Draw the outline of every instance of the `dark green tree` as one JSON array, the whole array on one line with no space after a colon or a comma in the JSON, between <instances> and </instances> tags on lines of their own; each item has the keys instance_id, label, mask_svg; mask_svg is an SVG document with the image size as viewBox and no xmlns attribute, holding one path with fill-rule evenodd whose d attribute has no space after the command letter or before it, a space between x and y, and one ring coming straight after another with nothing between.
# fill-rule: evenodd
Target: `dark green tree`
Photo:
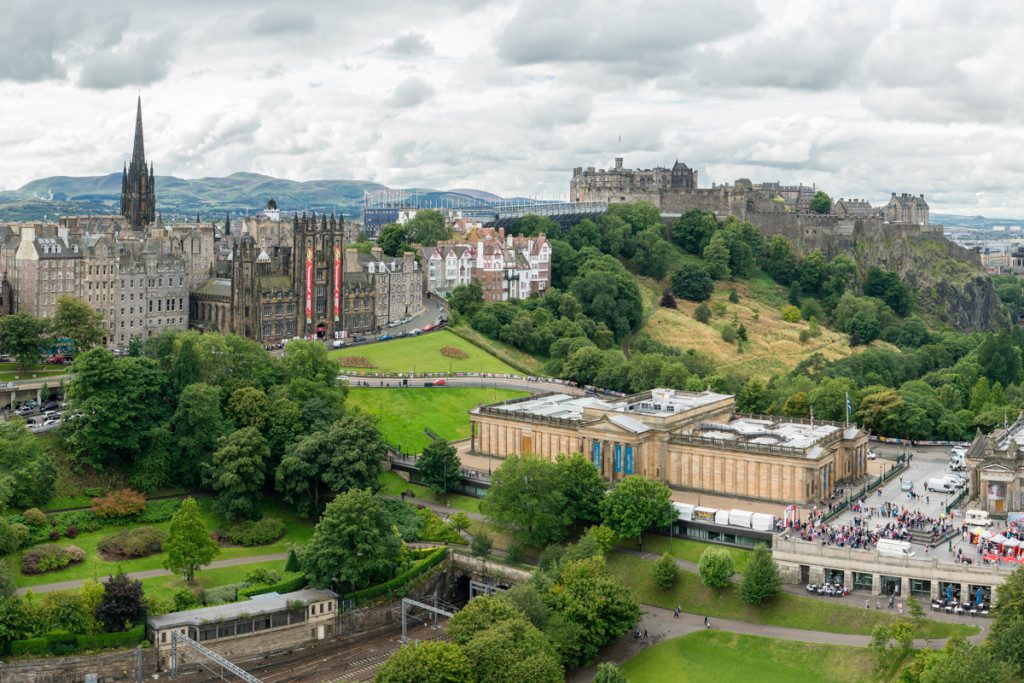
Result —
<instances>
[{"instance_id":1,"label":"dark green tree","mask_svg":"<svg viewBox=\"0 0 1024 683\"><path fill-rule=\"evenodd\" d=\"M489 628L478 634L463 647L467 657L472 664L476 680L497 683L520 683L527 680L533 683L561 683L565 678L558 656L542 633L524 618L519 619Z\"/></svg>"},{"instance_id":2,"label":"dark green tree","mask_svg":"<svg viewBox=\"0 0 1024 683\"><path fill-rule=\"evenodd\" d=\"M228 432L229 425L221 413L221 393L220 388L201 383L187 385L181 394L177 410L171 420L171 426L179 449L179 464L183 481L190 483L198 482L202 472L202 465L209 461L211 455L217 447L219 438Z\"/></svg>"},{"instance_id":3,"label":"dark green tree","mask_svg":"<svg viewBox=\"0 0 1024 683\"><path fill-rule=\"evenodd\" d=\"M21 419L10 419L0 423L0 511L9 506L24 508L42 505L48 502L53 494L58 472L57 462L37 436L31 433Z\"/></svg>"},{"instance_id":4,"label":"dark green tree","mask_svg":"<svg viewBox=\"0 0 1024 683\"><path fill-rule=\"evenodd\" d=\"M714 287L713 281L705 267L701 264L683 263L673 274L671 278L671 287L674 294L690 301L706 301L710 296Z\"/></svg>"},{"instance_id":5,"label":"dark green tree","mask_svg":"<svg viewBox=\"0 0 1024 683\"><path fill-rule=\"evenodd\" d=\"M585 314L595 321L604 323L619 340L641 323L643 312L643 305L639 289L634 279L625 271L612 271L592 270L572 281L571 292L581 305Z\"/></svg>"},{"instance_id":6,"label":"dark green tree","mask_svg":"<svg viewBox=\"0 0 1024 683\"><path fill-rule=\"evenodd\" d=\"M1022 376L1021 350L1013 344L1010 334L1003 332L994 334L986 335L977 349L977 358L984 374L992 382L1000 382L1006 385L1019 383Z\"/></svg>"},{"instance_id":7,"label":"dark green tree","mask_svg":"<svg viewBox=\"0 0 1024 683\"><path fill-rule=\"evenodd\" d=\"M912 297L910 288L897 273L883 270L876 266L869 269L864 286L864 295L882 299L897 315L904 316L909 315L912 305Z\"/></svg>"},{"instance_id":8,"label":"dark green tree","mask_svg":"<svg viewBox=\"0 0 1024 683\"><path fill-rule=\"evenodd\" d=\"M686 252L696 255L701 255L714 233L718 228L718 223L714 213L693 209L682 214L675 224L672 230L672 240Z\"/></svg>"},{"instance_id":9,"label":"dark green tree","mask_svg":"<svg viewBox=\"0 0 1024 683\"><path fill-rule=\"evenodd\" d=\"M405 561L401 538L393 526L391 517L381 500L368 489L352 489L339 494L326 507L302 556L303 569L314 587L333 587L345 593L391 579Z\"/></svg>"},{"instance_id":10,"label":"dark green tree","mask_svg":"<svg viewBox=\"0 0 1024 683\"><path fill-rule=\"evenodd\" d=\"M443 215L440 211L431 209L421 209L416 211L415 216L406 223L405 227L411 242L427 246L434 246L438 241L447 240L450 236L450 232L445 224Z\"/></svg>"},{"instance_id":11,"label":"dark green tree","mask_svg":"<svg viewBox=\"0 0 1024 683\"><path fill-rule=\"evenodd\" d=\"M263 433L270 420L271 406L269 399L263 390L255 387L243 387L234 391L229 398L227 405L227 415L239 429L248 427L252 427Z\"/></svg>"},{"instance_id":12,"label":"dark green tree","mask_svg":"<svg viewBox=\"0 0 1024 683\"><path fill-rule=\"evenodd\" d=\"M268 414L267 437L271 453L271 461L276 472L276 466L288 447L297 441L300 436L304 433L306 426L299 406L287 398L278 398L272 402Z\"/></svg>"},{"instance_id":13,"label":"dark green tree","mask_svg":"<svg viewBox=\"0 0 1024 683\"><path fill-rule=\"evenodd\" d=\"M477 683L471 664L460 646L453 643L437 641L409 642L395 652L380 668L374 678L374 683L420 683L424 682L451 683Z\"/></svg>"},{"instance_id":14,"label":"dark green tree","mask_svg":"<svg viewBox=\"0 0 1024 683\"><path fill-rule=\"evenodd\" d=\"M215 492L214 508L230 522L241 518L258 519L261 513L262 489L266 474L265 465L269 457L269 449L266 441L256 427L245 427L221 438L218 443L219 447L212 455L210 462L203 462L202 469L204 485Z\"/></svg>"},{"instance_id":15,"label":"dark green tree","mask_svg":"<svg viewBox=\"0 0 1024 683\"><path fill-rule=\"evenodd\" d=\"M784 237L780 235L775 235L768 244L764 267L771 278L781 284L788 286L799 274L799 260L790 242Z\"/></svg>"},{"instance_id":16,"label":"dark green tree","mask_svg":"<svg viewBox=\"0 0 1024 683\"><path fill-rule=\"evenodd\" d=\"M177 396L189 385L199 382L200 376L199 357L196 348L196 339L191 335L182 335L181 339L177 346L177 349L165 357L169 366L168 373L171 391Z\"/></svg>"},{"instance_id":17,"label":"dark green tree","mask_svg":"<svg viewBox=\"0 0 1024 683\"><path fill-rule=\"evenodd\" d=\"M448 302L451 309L457 311L461 314L465 315L469 314L483 303L483 297L482 286L478 280L474 279L467 284L459 285L452 291L448 297Z\"/></svg>"},{"instance_id":18,"label":"dark green tree","mask_svg":"<svg viewBox=\"0 0 1024 683\"><path fill-rule=\"evenodd\" d=\"M607 484L593 463L579 452L568 456L561 454L556 458L556 470L566 504L566 512L571 520L594 524L601 522L601 503L607 492Z\"/></svg>"},{"instance_id":19,"label":"dark green tree","mask_svg":"<svg viewBox=\"0 0 1024 683\"><path fill-rule=\"evenodd\" d=\"M642 546L642 533L650 529L667 527L675 517L671 503L671 493L666 484L637 475L631 475L623 478L603 499L601 507L604 524L610 528L621 538L638 538L638 548Z\"/></svg>"},{"instance_id":20,"label":"dark green tree","mask_svg":"<svg viewBox=\"0 0 1024 683\"><path fill-rule=\"evenodd\" d=\"M632 259L633 265L637 272L643 275L657 279L665 277L670 262L671 252L668 244L664 238L660 229L648 229L638 234L635 239L634 252Z\"/></svg>"},{"instance_id":21,"label":"dark green tree","mask_svg":"<svg viewBox=\"0 0 1024 683\"><path fill-rule=\"evenodd\" d=\"M723 234L720 230L714 234L705 248L703 252L704 266L709 276L714 280L728 279L731 275L729 266L730 252Z\"/></svg>"},{"instance_id":22,"label":"dark green tree","mask_svg":"<svg viewBox=\"0 0 1024 683\"><path fill-rule=\"evenodd\" d=\"M395 224L389 224L382 227L377 236L377 245L380 246L385 255L393 257L398 256L410 249L409 245L410 239L406 226Z\"/></svg>"},{"instance_id":23,"label":"dark green tree","mask_svg":"<svg viewBox=\"0 0 1024 683\"><path fill-rule=\"evenodd\" d=\"M93 347L102 342L107 333L102 316L84 301L76 297L68 296L59 296L56 301L55 313L50 322L50 331L52 335L58 338L71 340L76 351L83 351Z\"/></svg>"},{"instance_id":24,"label":"dark green tree","mask_svg":"<svg viewBox=\"0 0 1024 683\"><path fill-rule=\"evenodd\" d=\"M446 441L438 440L430 443L416 461L420 470L421 482L437 495L443 495L458 488L462 482L461 463L455 448Z\"/></svg>"},{"instance_id":25,"label":"dark green tree","mask_svg":"<svg viewBox=\"0 0 1024 683\"><path fill-rule=\"evenodd\" d=\"M16 359L21 370L39 363L44 348L49 338L49 326L46 320L40 319L26 313L16 313L0 317L0 353L12 356Z\"/></svg>"},{"instance_id":26,"label":"dark green tree","mask_svg":"<svg viewBox=\"0 0 1024 683\"><path fill-rule=\"evenodd\" d=\"M781 577L778 566L766 545L760 543L752 553L748 561L740 588L741 597L746 603L754 605L762 605L771 600L780 593L782 585Z\"/></svg>"}]
</instances>

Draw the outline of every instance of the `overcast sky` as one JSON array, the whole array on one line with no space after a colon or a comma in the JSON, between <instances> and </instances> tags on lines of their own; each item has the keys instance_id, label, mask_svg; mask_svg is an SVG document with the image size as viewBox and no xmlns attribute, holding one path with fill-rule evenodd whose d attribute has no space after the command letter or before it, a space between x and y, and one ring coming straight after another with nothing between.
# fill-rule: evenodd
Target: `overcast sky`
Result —
<instances>
[{"instance_id":1,"label":"overcast sky","mask_svg":"<svg viewBox=\"0 0 1024 683\"><path fill-rule=\"evenodd\" d=\"M816 183L837 197L863 197L878 205L895 192L924 193L935 211L1024 217L1024 69L1019 55L1024 36L1019 4L1008 2L793 2L649 0L616 1L344 0L269 3L235 0L119 1L0 0L0 188L13 189L34 178L52 175L96 175L120 170L131 151L136 93L142 93L147 151L158 173L197 178L249 171L296 179L347 178L374 180L394 187L479 188L505 195L566 196L573 166L609 166L620 155L629 167L669 165L677 158L700 170L702 187L737 179Z\"/></svg>"}]
</instances>

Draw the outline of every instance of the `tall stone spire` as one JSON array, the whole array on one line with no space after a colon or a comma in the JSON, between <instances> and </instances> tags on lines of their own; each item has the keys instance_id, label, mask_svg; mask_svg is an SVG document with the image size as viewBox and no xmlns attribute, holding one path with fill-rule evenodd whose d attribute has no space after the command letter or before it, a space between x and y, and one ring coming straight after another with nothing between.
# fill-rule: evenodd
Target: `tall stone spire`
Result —
<instances>
[{"instance_id":1,"label":"tall stone spire","mask_svg":"<svg viewBox=\"0 0 1024 683\"><path fill-rule=\"evenodd\" d=\"M155 204L155 178L152 163L147 167L145 158L141 106L141 95L137 102L137 112L133 150L131 162L123 172L121 200L121 213L128 221L132 228L141 229L154 221L156 217Z\"/></svg>"}]
</instances>

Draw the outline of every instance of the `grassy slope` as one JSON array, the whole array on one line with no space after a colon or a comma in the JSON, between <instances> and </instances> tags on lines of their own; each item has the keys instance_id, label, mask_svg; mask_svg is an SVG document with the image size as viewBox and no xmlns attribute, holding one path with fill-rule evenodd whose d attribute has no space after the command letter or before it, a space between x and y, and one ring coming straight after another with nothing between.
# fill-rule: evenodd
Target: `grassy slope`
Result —
<instances>
[{"instance_id":1,"label":"grassy slope","mask_svg":"<svg viewBox=\"0 0 1024 683\"><path fill-rule=\"evenodd\" d=\"M485 337L470 326L467 322L462 321L455 328L458 332L458 336L462 337L502 360L515 367L520 367L531 375L544 375L542 360L534 356L503 342Z\"/></svg>"},{"instance_id":2,"label":"grassy slope","mask_svg":"<svg viewBox=\"0 0 1024 683\"><path fill-rule=\"evenodd\" d=\"M443 329L439 332L332 351L331 357L361 356L367 359L377 367L372 369L351 368L356 371L410 372L414 366L417 373L468 372L483 372L519 374L515 369L467 341ZM467 353L468 357L464 359L449 358L441 354L440 349L446 346L455 347Z\"/></svg>"},{"instance_id":3,"label":"grassy slope","mask_svg":"<svg viewBox=\"0 0 1024 683\"><path fill-rule=\"evenodd\" d=\"M449 441L468 437L470 433L469 410L482 403L491 403L525 395L525 392L498 389L449 387L441 388L425 388L386 389L354 388L349 390L348 402L378 416L380 429L385 439L392 445L401 444L403 452L421 452L432 440L423 432L426 427Z\"/></svg>"},{"instance_id":4,"label":"grassy slope","mask_svg":"<svg viewBox=\"0 0 1024 683\"><path fill-rule=\"evenodd\" d=\"M872 669L872 657L866 648L803 643L714 631L701 631L656 644L628 660L622 667L630 683L665 682L694 682L715 681L719 683L744 682L756 679L761 683L800 681L837 682L874 680Z\"/></svg>"},{"instance_id":5,"label":"grassy slope","mask_svg":"<svg viewBox=\"0 0 1024 683\"><path fill-rule=\"evenodd\" d=\"M667 552L675 558L697 563L703 551L710 547L723 548L729 553L733 560L737 572L742 572L745 568L751 552L744 549L713 544L689 539L671 538L655 534L645 534L643 541L642 551L661 554ZM636 548L636 543L634 539L629 539L620 542L618 545L632 550Z\"/></svg>"},{"instance_id":6,"label":"grassy slope","mask_svg":"<svg viewBox=\"0 0 1024 683\"><path fill-rule=\"evenodd\" d=\"M254 563L236 567L230 567L202 570L197 573L195 578L198 586L204 590L233 583L241 583L249 573L259 568L276 571L283 572L284 560L271 561ZM186 587L185 582L178 576L165 576L145 579L141 580L146 596L154 596L161 599L168 600L173 599L175 591Z\"/></svg>"},{"instance_id":7,"label":"grassy slope","mask_svg":"<svg viewBox=\"0 0 1024 683\"><path fill-rule=\"evenodd\" d=\"M426 487L416 484L411 484L394 472L389 471L382 474L380 481L382 487L381 494L397 496L404 490L413 490L418 498L438 503L469 512L480 513L479 504L481 499L460 494L450 494L443 500L435 495Z\"/></svg>"},{"instance_id":8,"label":"grassy slope","mask_svg":"<svg viewBox=\"0 0 1024 683\"><path fill-rule=\"evenodd\" d=\"M17 571L17 585L28 586L88 578L101 578L119 570L130 572L163 568L165 553L160 553L148 557L118 562L107 562L97 555L97 546L102 539L128 527L110 527L93 532L81 534L74 539L62 538L58 543L78 546L87 553L84 563L59 571L27 576ZM214 560L220 560L287 552L292 543L304 543L312 537L313 523L298 516L281 504L273 502L265 506L265 513L281 518L286 524L285 535L278 541L270 545L255 547L224 547ZM211 531L224 525L222 521L211 511L209 499L201 499L200 503L206 525ZM20 568L21 550L6 557L11 568ZM250 570L245 567L232 568L241 578ZM165 522L151 526L166 530L171 522Z\"/></svg>"},{"instance_id":9,"label":"grassy slope","mask_svg":"<svg viewBox=\"0 0 1024 683\"><path fill-rule=\"evenodd\" d=\"M800 331L808 328L808 322L789 323L782 320L779 309L786 304L786 291L762 273L758 273L752 280L734 282L724 281L716 282L710 305L713 311L717 301L725 305L725 315L714 315L708 325L698 322L692 315L698 304L677 298L677 309L657 308L642 329L657 340L680 349L694 348L708 353L722 369L730 369L767 379L776 374L788 371L813 353L821 353L828 361L851 355L847 335L822 328L822 335L801 345L799 338ZM741 354L736 345L723 343L720 330L727 324L747 327L750 340ZM735 287L741 300L736 305L728 302L729 291ZM648 291L654 290L658 283L649 280L641 282Z\"/></svg>"},{"instance_id":10,"label":"grassy slope","mask_svg":"<svg viewBox=\"0 0 1024 683\"><path fill-rule=\"evenodd\" d=\"M759 608L743 603L736 587L732 585L720 591L705 587L697 574L682 571L679 581L669 590L661 590L655 587L651 578L651 562L637 556L614 552L608 559L609 568L635 591L642 603L669 609L680 606L687 612L756 623L762 623L791 628L868 635L876 624L893 621L895 617L889 613L862 609L834 599L815 598L783 593L768 606ZM930 620L926 620L918 636L926 638L946 637L955 633L969 635L977 632L977 627Z\"/></svg>"},{"instance_id":11,"label":"grassy slope","mask_svg":"<svg viewBox=\"0 0 1024 683\"><path fill-rule=\"evenodd\" d=\"M20 380L25 380L38 379L68 374L70 371L70 366L54 365L42 365L34 366L22 371L16 363L0 363L0 381L5 382Z\"/></svg>"}]
</instances>

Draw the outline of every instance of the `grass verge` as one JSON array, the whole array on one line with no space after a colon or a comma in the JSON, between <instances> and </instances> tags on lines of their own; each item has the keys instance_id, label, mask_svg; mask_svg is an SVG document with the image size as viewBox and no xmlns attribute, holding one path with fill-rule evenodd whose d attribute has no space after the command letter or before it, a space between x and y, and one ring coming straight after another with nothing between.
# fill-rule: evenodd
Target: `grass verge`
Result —
<instances>
[{"instance_id":1,"label":"grass verge","mask_svg":"<svg viewBox=\"0 0 1024 683\"><path fill-rule=\"evenodd\" d=\"M419 373L476 372L520 374L516 369L471 343L447 330L433 333L331 351L330 355L335 358L362 357L370 361L375 368L351 368L354 372L396 372L407 373L414 370ZM442 347L454 347L466 353L466 358L450 358L441 353Z\"/></svg>"},{"instance_id":2,"label":"grass verge","mask_svg":"<svg viewBox=\"0 0 1024 683\"><path fill-rule=\"evenodd\" d=\"M450 494L443 498L435 496L431 490L422 485L410 483L394 472L389 471L380 475L381 494L397 496L403 491L413 490L417 498L441 505L455 508L468 512L480 514L479 504L481 499L456 493Z\"/></svg>"}]
</instances>

